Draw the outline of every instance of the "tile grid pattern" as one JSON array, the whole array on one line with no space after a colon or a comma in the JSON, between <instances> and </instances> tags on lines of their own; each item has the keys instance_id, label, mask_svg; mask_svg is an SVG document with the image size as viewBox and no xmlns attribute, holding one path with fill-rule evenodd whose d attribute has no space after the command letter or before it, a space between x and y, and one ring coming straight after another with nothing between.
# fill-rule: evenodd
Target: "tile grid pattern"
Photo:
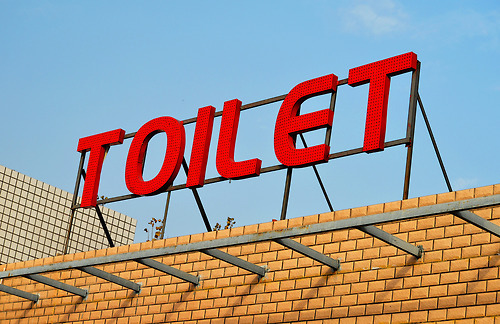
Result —
<instances>
[{"instance_id":1,"label":"tile grid pattern","mask_svg":"<svg viewBox=\"0 0 500 324\"><path fill-rule=\"evenodd\" d=\"M72 194L0 165L0 264L36 259L53 256L62 253L68 226ZM75 214L69 249L69 253L73 253L105 248L108 244L98 218L94 210L84 209L79 209ZM102 212L114 241L116 245L132 244L135 233L136 220L113 210L103 207Z\"/></svg>"}]
</instances>

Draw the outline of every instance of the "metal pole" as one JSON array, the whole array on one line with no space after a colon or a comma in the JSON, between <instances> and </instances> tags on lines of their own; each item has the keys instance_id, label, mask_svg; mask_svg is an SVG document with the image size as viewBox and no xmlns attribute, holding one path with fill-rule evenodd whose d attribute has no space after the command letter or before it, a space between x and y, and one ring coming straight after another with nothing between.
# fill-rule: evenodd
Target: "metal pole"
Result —
<instances>
[{"instance_id":1,"label":"metal pole","mask_svg":"<svg viewBox=\"0 0 500 324\"><path fill-rule=\"evenodd\" d=\"M284 195L282 203L281 217L279 218L282 220L286 219L287 208L289 197L291 182L292 172L293 168L288 166L287 171L286 180L285 184Z\"/></svg>"},{"instance_id":2,"label":"metal pole","mask_svg":"<svg viewBox=\"0 0 500 324\"><path fill-rule=\"evenodd\" d=\"M331 136L332 126L328 126L330 127L327 127L325 138L325 144L329 146L331 141ZM336 97L337 91L333 92L331 96L330 105L329 109L333 112L334 112L335 108ZM301 136L302 138L302 133Z\"/></svg>"},{"instance_id":3,"label":"metal pole","mask_svg":"<svg viewBox=\"0 0 500 324\"><path fill-rule=\"evenodd\" d=\"M212 232L212 229L200 198L196 189L197 188L191 188L192 191L196 202L203 220L203 221L208 232ZM184 157L183 158L182 165L187 177L189 171L187 163Z\"/></svg>"},{"instance_id":4,"label":"metal pole","mask_svg":"<svg viewBox=\"0 0 500 324\"><path fill-rule=\"evenodd\" d=\"M403 195L403 200L408 199L411 168L413 148L414 135L415 127L415 121L417 101L419 80L419 76L421 63L417 60L417 67L415 71L413 71L412 76L411 89L408 118L407 133L406 135L409 142L407 146L407 153L405 173Z\"/></svg>"},{"instance_id":5,"label":"metal pole","mask_svg":"<svg viewBox=\"0 0 500 324\"><path fill-rule=\"evenodd\" d=\"M97 204L95 207L95 209L102 227L105 233L105 235L107 239L110 246L110 247L114 247L115 246L111 237L105 221L101 212Z\"/></svg>"},{"instance_id":6,"label":"metal pole","mask_svg":"<svg viewBox=\"0 0 500 324\"><path fill-rule=\"evenodd\" d=\"M162 224L162 227L160 239L164 239L164 236L166 224L167 216L170 200L171 195L171 191L168 191L167 194L167 198L164 212L164 216Z\"/></svg>"},{"instance_id":7,"label":"metal pole","mask_svg":"<svg viewBox=\"0 0 500 324\"><path fill-rule=\"evenodd\" d=\"M68 228L63 249L63 255L67 254L68 249L69 245L69 240L71 235L72 223L73 223L74 215L76 211L75 206L77 202L78 193L81 179L82 175L83 167L85 161L86 151L82 151L81 154L80 161L78 169L77 176L75 184L74 192L71 205L71 210Z\"/></svg>"},{"instance_id":8,"label":"metal pole","mask_svg":"<svg viewBox=\"0 0 500 324\"><path fill-rule=\"evenodd\" d=\"M429 122L426 114L419 94L417 93L418 104L419 104L421 112L423 116L427 129L433 145L441 169L449 191L451 192L453 191L446 171L436 142Z\"/></svg>"},{"instance_id":9,"label":"metal pole","mask_svg":"<svg viewBox=\"0 0 500 324\"><path fill-rule=\"evenodd\" d=\"M334 211L333 207L329 198L318 171L315 165L312 165L313 169L317 179L322 191L326 201L330 210L330 211ZM301 134L299 134L302 142L305 148L307 148L308 147L305 140L304 136Z\"/></svg>"}]
</instances>

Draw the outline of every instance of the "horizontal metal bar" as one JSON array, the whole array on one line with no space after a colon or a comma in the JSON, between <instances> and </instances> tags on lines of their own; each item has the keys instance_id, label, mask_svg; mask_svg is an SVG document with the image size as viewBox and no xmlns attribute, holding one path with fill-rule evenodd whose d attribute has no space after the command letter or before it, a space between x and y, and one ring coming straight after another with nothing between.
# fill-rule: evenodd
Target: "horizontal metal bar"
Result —
<instances>
[{"instance_id":1,"label":"horizontal metal bar","mask_svg":"<svg viewBox=\"0 0 500 324\"><path fill-rule=\"evenodd\" d=\"M494 235L498 237L500 237L500 226L497 225L479 216L478 215L467 210L463 210L465 211L458 211L452 212L453 215L458 217Z\"/></svg>"},{"instance_id":2,"label":"horizontal metal bar","mask_svg":"<svg viewBox=\"0 0 500 324\"><path fill-rule=\"evenodd\" d=\"M357 154L363 153L363 147L344 151L330 154L328 159L332 159L344 157ZM410 140L406 138L402 138L402 139L395 140L387 142L384 143L384 147L387 148L391 147L405 144L405 145L410 143Z\"/></svg>"},{"instance_id":3,"label":"horizontal metal bar","mask_svg":"<svg viewBox=\"0 0 500 324\"><path fill-rule=\"evenodd\" d=\"M97 205L127 200L136 198L142 196L134 194L129 194L120 196L103 199L97 201ZM363 153L363 148L358 148L350 150L329 154L329 159L333 159ZM288 168L287 166L281 164L277 165L261 168L260 174L286 169ZM403 138L396 140L390 141L385 143L385 148L387 148L410 143L409 139ZM206 179L204 182L205 185L219 182L228 181L228 179L223 177L213 177L215 178ZM173 191L181 190L186 188L186 184L182 184L178 185L174 185L165 190L166 192ZM78 208L81 206L78 204L73 207Z\"/></svg>"},{"instance_id":4,"label":"horizontal metal bar","mask_svg":"<svg viewBox=\"0 0 500 324\"><path fill-rule=\"evenodd\" d=\"M0 272L0 278L53 271L89 266L134 260L195 251L200 251L204 249L217 248L268 241L283 238L288 238L305 235L309 235L360 227L360 226L380 224L448 213L479 208L483 208L500 205L500 195L491 195L493 196L482 197L439 204L389 212L328 222L312 224L304 226L282 229L278 231L265 232L191 243L113 255L58 263L54 264Z\"/></svg>"},{"instance_id":5,"label":"horizontal metal bar","mask_svg":"<svg viewBox=\"0 0 500 324\"><path fill-rule=\"evenodd\" d=\"M149 267L168 274L180 279L191 283L195 285L199 285L200 280L200 276L195 276L177 269L164 264L155 260L147 258L140 258L134 260L139 263L140 263Z\"/></svg>"},{"instance_id":6,"label":"horizontal metal bar","mask_svg":"<svg viewBox=\"0 0 500 324\"><path fill-rule=\"evenodd\" d=\"M289 238L282 238L276 239L274 241L292 250L302 254L312 259L330 267L335 271L340 270L340 260L331 258L309 247L295 241Z\"/></svg>"},{"instance_id":7,"label":"horizontal metal bar","mask_svg":"<svg viewBox=\"0 0 500 324\"><path fill-rule=\"evenodd\" d=\"M63 290L72 294L77 295L83 298L86 298L88 294L88 290L79 288L60 282L43 276L38 274L25 274L24 277L52 287L58 289Z\"/></svg>"},{"instance_id":8,"label":"horizontal metal bar","mask_svg":"<svg viewBox=\"0 0 500 324\"><path fill-rule=\"evenodd\" d=\"M241 106L240 110L245 110L254 108L268 104L284 100L287 95L288 94L283 94L285 95L281 95L251 103L247 104ZM186 119L182 121L183 125L194 123L195 123L197 119L198 118L194 117L192 118ZM342 80L338 80L338 86L344 85L348 83L348 79L340 79ZM135 136L136 132L131 133L125 134L124 138L126 139L131 138ZM215 112L214 117L218 117L222 115L222 111L219 111Z\"/></svg>"},{"instance_id":9,"label":"horizontal metal bar","mask_svg":"<svg viewBox=\"0 0 500 324\"><path fill-rule=\"evenodd\" d=\"M397 237L382 230L375 226L371 225L366 226L362 226L358 227L358 229L380 240L406 252L412 255L418 259L421 258L423 251L423 245L415 246Z\"/></svg>"},{"instance_id":10,"label":"horizontal metal bar","mask_svg":"<svg viewBox=\"0 0 500 324\"><path fill-rule=\"evenodd\" d=\"M224 261L228 263L244 269L251 272L255 273L261 277L265 276L267 269L249 262L241 259L230 254L224 252L217 249L206 249L200 251L213 257Z\"/></svg>"},{"instance_id":11,"label":"horizontal metal bar","mask_svg":"<svg viewBox=\"0 0 500 324\"><path fill-rule=\"evenodd\" d=\"M86 273L114 283L116 284L130 289L137 293L140 293L141 289L141 285L122 278L114 275L102 270L89 266L79 267L78 269Z\"/></svg>"},{"instance_id":12,"label":"horizontal metal bar","mask_svg":"<svg viewBox=\"0 0 500 324\"><path fill-rule=\"evenodd\" d=\"M39 295L26 292L25 291L14 288L1 284L0 285L0 291L13 295L26 299L36 303L39 299Z\"/></svg>"}]
</instances>

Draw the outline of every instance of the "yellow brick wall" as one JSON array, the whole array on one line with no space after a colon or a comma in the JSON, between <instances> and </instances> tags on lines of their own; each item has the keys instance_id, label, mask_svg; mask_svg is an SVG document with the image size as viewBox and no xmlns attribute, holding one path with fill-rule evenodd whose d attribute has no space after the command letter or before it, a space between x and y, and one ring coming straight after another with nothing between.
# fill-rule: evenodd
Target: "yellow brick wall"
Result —
<instances>
[{"instance_id":1,"label":"yellow brick wall","mask_svg":"<svg viewBox=\"0 0 500 324\"><path fill-rule=\"evenodd\" d=\"M134 262L125 262L96 267L143 285L140 294L76 270L70 270L44 274L52 278L90 291L86 300L24 278L5 278L2 284L41 295L37 304L0 292L0 323L177 323L280 323L284 322L329 323L391 323L455 321L486 323L500 323L500 239L489 234L451 215L447 214L382 225L382 229L415 245L423 245L425 253L419 260L355 229L305 236L294 239L333 258L341 258L341 270L335 273L329 268L273 242L266 242L229 247L221 250L270 269L266 276L259 280L258 276L198 252L155 258L159 261L195 275L199 274L203 279L198 287ZM1 271L114 254L293 227L316 223L491 195L500 193L500 184L450 193L446 193L335 212L254 225L139 244L5 265L0 266ZM500 207L475 210L477 214L500 225Z\"/></svg>"}]
</instances>

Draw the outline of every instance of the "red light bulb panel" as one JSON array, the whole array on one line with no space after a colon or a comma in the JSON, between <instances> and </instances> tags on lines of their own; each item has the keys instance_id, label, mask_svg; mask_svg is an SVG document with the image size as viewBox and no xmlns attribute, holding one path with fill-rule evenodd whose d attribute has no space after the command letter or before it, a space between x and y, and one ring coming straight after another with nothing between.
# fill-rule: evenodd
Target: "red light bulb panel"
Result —
<instances>
[{"instance_id":1,"label":"red light bulb panel","mask_svg":"<svg viewBox=\"0 0 500 324\"><path fill-rule=\"evenodd\" d=\"M213 127L215 108L210 106L199 109L197 118L189 167L186 185L188 187L202 187L204 183L207 163Z\"/></svg>"},{"instance_id":2,"label":"red light bulb panel","mask_svg":"<svg viewBox=\"0 0 500 324\"><path fill-rule=\"evenodd\" d=\"M148 122L142 126L136 134L131 144L127 158L125 174L125 182L130 192L139 195L153 195L162 192L172 184L179 171L183 158L185 146L185 131L181 122L171 117L159 117ZM152 179L148 181L144 181L143 176L143 167L145 159L145 153L149 140L156 134L164 131L167 135L167 147L162 167L158 174Z\"/></svg>"},{"instance_id":3,"label":"red light bulb panel","mask_svg":"<svg viewBox=\"0 0 500 324\"><path fill-rule=\"evenodd\" d=\"M185 145L185 132L183 123L171 117L159 117L144 124L134 136L128 153L125 174L125 182L130 192L139 195L153 195L165 191L173 182L177 175L183 160ZM326 109L299 115L301 103L310 98L337 91L338 79L336 75L331 74L303 82L295 86L286 96L280 108L276 121L274 137L274 148L277 159L284 165L290 167L303 167L328 161L331 146L322 144L300 149L296 148L295 141L297 135L302 133L332 126L334 111ZM363 84L369 83L369 90L363 150L368 153L384 149L389 91L390 85L390 77L417 69L417 56L412 52L404 54L358 67L349 70L348 84L354 87ZM235 99L224 103L216 156L216 168L221 176L228 179L239 179L260 175L262 161L257 158L236 162L234 156L241 106L241 100ZM101 170L106 150L109 146L123 143L124 133L122 128L80 139L77 150L81 152L90 151L88 167L82 197L81 207L90 207L96 205ZM194 136L186 187L195 188L204 186L207 163L213 127L215 108L211 106L199 108ZM151 138L162 131L167 134L167 147L161 170L153 179L144 182L143 171L146 149Z\"/></svg>"},{"instance_id":4,"label":"red light bulb panel","mask_svg":"<svg viewBox=\"0 0 500 324\"><path fill-rule=\"evenodd\" d=\"M387 111L390 83L390 77L417 69L417 55L412 52L404 54L358 67L349 70L348 83L352 87L369 83L369 90L363 150L368 153L376 151L380 151L384 149L387 115Z\"/></svg>"},{"instance_id":5,"label":"red light bulb panel","mask_svg":"<svg viewBox=\"0 0 500 324\"><path fill-rule=\"evenodd\" d=\"M284 165L292 167L302 167L322 162L327 162L330 148L328 145L324 144L313 146L307 148L297 149L295 145L295 138L297 134L333 125L333 111L326 109L301 115L298 115L300 105L306 100L312 97L336 91L338 80L337 75L331 74L322 77L303 82L294 87L285 98L278 114L275 127L274 144L275 153L278 160Z\"/></svg>"},{"instance_id":6,"label":"red light bulb panel","mask_svg":"<svg viewBox=\"0 0 500 324\"><path fill-rule=\"evenodd\" d=\"M77 152L90 151L89 161L88 163L84 186L82 196L81 207L90 207L96 205L101 172L106 150L109 146L113 145L122 144L123 142L125 131L122 129L117 129L115 130L82 138L78 142Z\"/></svg>"},{"instance_id":7,"label":"red light bulb panel","mask_svg":"<svg viewBox=\"0 0 500 324\"><path fill-rule=\"evenodd\" d=\"M240 113L241 101L237 99L233 99L224 103L223 111L220 130L216 158L216 166L217 170L222 177L230 179L235 179L256 176L260 175L261 160L256 158L248 160L236 162L234 160L234 153Z\"/></svg>"}]
</instances>

